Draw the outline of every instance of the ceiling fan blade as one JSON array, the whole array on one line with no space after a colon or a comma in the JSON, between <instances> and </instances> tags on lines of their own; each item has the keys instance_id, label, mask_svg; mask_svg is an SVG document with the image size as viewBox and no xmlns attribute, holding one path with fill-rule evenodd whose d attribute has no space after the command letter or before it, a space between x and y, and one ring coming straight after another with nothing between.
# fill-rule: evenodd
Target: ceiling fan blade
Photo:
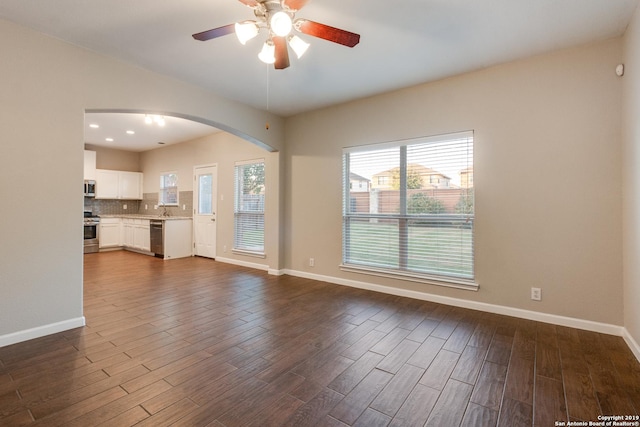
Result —
<instances>
[{"instance_id":1,"label":"ceiling fan blade","mask_svg":"<svg viewBox=\"0 0 640 427\"><path fill-rule=\"evenodd\" d=\"M283 37L273 37L273 41L275 46L275 57L276 59L274 65L275 69L283 69L288 68L290 64L286 39Z\"/></svg>"},{"instance_id":2,"label":"ceiling fan blade","mask_svg":"<svg viewBox=\"0 0 640 427\"><path fill-rule=\"evenodd\" d=\"M231 24L224 26L194 34L192 36L195 40L205 41L226 35L233 33L235 30L235 24Z\"/></svg>"},{"instance_id":3,"label":"ceiling fan blade","mask_svg":"<svg viewBox=\"0 0 640 427\"><path fill-rule=\"evenodd\" d=\"M298 19L295 23L295 28L302 33L337 43L349 47L353 47L359 43L361 35L333 27L327 25L304 19Z\"/></svg>"},{"instance_id":4,"label":"ceiling fan blade","mask_svg":"<svg viewBox=\"0 0 640 427\"><path fill-rule=\"evenodd\" d=\"M249 7L250 7L254 8L258 6L259 2L256 0L238 0L242 3Z\"/></svg>"},{"instance_id":5,"label":"ceiling fan blade","mask_svg":"<svg viewBox=\"0 0 640 427\"><path fill-rule=\"evenodd\" d=\"M299 10L307 4L310 0L283 0L283 5L288 9L292 11L297 11Z\"/></svg>"}]
</instances>

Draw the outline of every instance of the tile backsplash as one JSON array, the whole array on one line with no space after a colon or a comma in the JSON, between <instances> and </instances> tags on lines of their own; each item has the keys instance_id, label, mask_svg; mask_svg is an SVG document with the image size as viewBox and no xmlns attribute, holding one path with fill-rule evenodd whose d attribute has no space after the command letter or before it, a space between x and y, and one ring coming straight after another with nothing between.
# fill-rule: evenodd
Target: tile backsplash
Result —
<instances>
[{"instance_id":1,"label":"tile backsplash","mask_svg":"<svg viewBox=\"0 0 640 427\"><path fill-rule=\"evenodd\" d=\"M158 203L158 193L143 193L143 200L107 200L90 198L84 197L84 211L90 211L95 215L111 215L134 214L154 215L162 213L162 207L154 208ZM171 206L165 207L170 216L186 216L191 217L193 212L193 191L181 191L179 194L179 206Z\"/></svg>"}]
</instances>

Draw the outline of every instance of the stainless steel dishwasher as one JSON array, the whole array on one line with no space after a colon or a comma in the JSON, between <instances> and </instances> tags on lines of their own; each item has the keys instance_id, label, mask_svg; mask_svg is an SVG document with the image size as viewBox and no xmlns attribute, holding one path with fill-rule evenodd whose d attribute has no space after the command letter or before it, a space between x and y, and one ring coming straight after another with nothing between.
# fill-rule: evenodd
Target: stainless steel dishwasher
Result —
<instances>
[{"instance_id":1,"label":"stainless steel dishwasher","mask_svg":"<svg viewBox=\"0 0 640 427\"><path fill-rule=\"evenodd\" d=\"M164 258L163 232L163 227L164 221L158 220L150 220L150 251L155 254L155 256L160 258Z\"/></svg>"}]
</instances>

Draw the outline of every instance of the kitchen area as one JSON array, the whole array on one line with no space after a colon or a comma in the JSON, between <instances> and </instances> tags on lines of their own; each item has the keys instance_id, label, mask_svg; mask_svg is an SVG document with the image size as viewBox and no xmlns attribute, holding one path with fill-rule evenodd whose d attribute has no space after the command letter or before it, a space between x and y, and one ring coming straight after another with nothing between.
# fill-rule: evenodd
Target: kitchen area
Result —
<instances>
[{"instance_id":1,"label":"kitchen area","mask_svg":"<svg viewBox=\"0 0 640 427\"><path fill-rule=\"evenodd\" d=\"M164 259L188 257L193 255L192 202L192 192L185 191L175 195L174 200L181 202L167 206L159 202L159 193L143 193L144 174L140 172L124 171L97 168L97 152L93 150L84 150L84 208L83 217L85 254L116 250L128 250Z\"/></svg>"},{"instance_id":2,"label":"kitchen area","mask_svg":"<svg viewBox=\"0 0 640 427\"><path fill-rule=\"evenodd\" d=\"M237 164L263 159L268 182L278 182L280 153L267 151L261 147L240 137L207 125L178 117L166 116L161 117L137 113L97 112L86 112L84 135L84 250L87 257L110 251L122 251L135 252L165 260L195 256L267 270L271 258L254 256L235 249L235 177ZM276 210L278 191L267 192L267 205ZM277 227L267 227L268 242L278 241L270 234L276 232Z\"/></svg>"}]
</instances>

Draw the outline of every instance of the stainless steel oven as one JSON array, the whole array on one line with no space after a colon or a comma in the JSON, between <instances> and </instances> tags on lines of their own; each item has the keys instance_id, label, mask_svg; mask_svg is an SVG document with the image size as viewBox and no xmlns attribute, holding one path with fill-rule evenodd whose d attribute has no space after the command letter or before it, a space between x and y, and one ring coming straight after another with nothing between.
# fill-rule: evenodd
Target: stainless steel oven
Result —
<instances>
[{"instance_id":1,"label":"stainless steel oven","mask_svg":"<svg viewBox=\"0 0 640 427\"><path fill-rule=\"evenodd\" d=\"M99 251L99 224L100 220L99 217L93 216L91 212L84 211L84 253L94 253Z\"/></svg>"}]
</instances>

